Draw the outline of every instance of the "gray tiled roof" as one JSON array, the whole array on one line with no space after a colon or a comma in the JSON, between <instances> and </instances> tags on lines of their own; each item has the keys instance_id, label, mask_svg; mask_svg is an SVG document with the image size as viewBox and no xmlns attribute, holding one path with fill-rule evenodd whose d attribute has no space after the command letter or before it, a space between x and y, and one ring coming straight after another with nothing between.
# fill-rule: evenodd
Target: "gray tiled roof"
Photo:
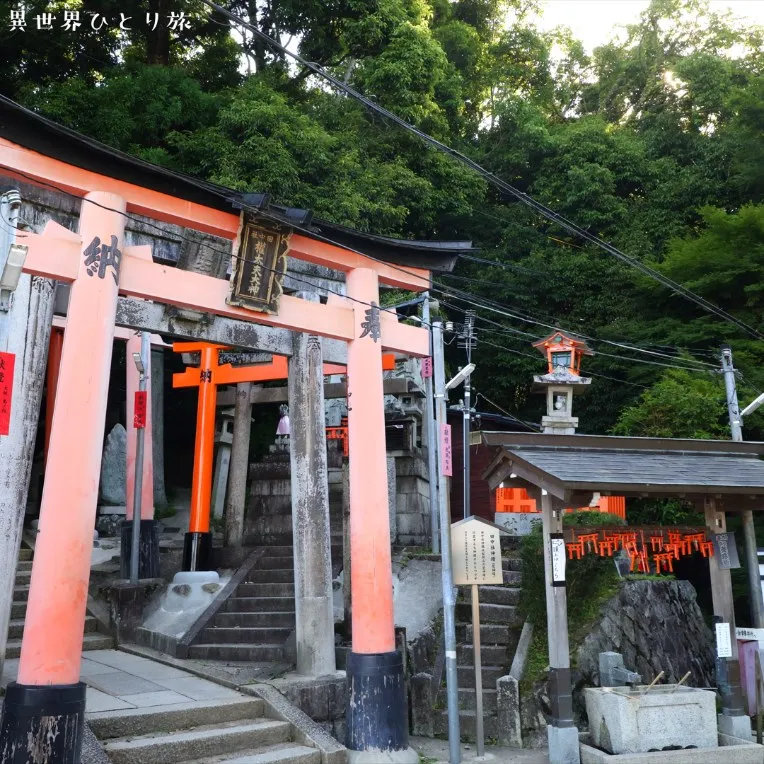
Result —
<instances>
[{"instance_id":1,"label":"gray tiled roof","mask_svg":"<svg viewBox=\"0 0 764 764\"><path fill-rule=\"evenodd\" d=\"M600 490L618 488L638 490L652 486L669 486L690 492L706 489L716 489L722 493L727 491L764 494L764 462L754 454L702 452L698 453L618 449L579 449L575 448L514 446L509 444L504 447L511 456L565 484L566 488Z\"/></svg>"}]
</instances>

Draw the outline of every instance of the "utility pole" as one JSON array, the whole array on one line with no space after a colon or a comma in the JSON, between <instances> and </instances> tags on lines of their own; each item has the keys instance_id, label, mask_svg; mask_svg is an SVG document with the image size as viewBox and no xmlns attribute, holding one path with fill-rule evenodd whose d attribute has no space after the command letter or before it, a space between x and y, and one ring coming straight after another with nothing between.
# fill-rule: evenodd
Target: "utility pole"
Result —
<instances>
[{"instance_id":1,"label":"utility pole","mask_svg":"<svg viewBox=\"0 0 764 764\"><path fill-rule=\"evenodd\" d=\"M429 334L430 346L430 372L425 378L426 397L425 424L427 433L429 490L431 523L431 546L434 554L440 554L439 524L438 483L438 476L436 470L436 452L438 440L436 434L434 411L433 368L432 362L433 354L433 336L430 318L430 307L429 292L424 292L423 297L422 322Z\"/></svg>"},{"instance_id":2,"label":"utility pole","mask_svg":"<svg viewBox=\"0 0 764 764\"><path fill-rule=\"evenodd\" d=\"M464 463L463 467L464 475L463 495L464 515L465 519L471 515L470 500L470 440L471 408L471 393L470 376L468 375L464 381L463 426L463 443ZM471 362L471 353L476 341L474 334L475 311L468 310L465 314L465 322L460 337L458 347L466 349L468 366Z\"/></svg>"},{"instance_id":3,"label":"utility pole","mask_svg":"<svg viewBox=\"0 0 764 764\"><path fill-rule=\"evenodd\" d=\"M439 488L438 495L440 526L442 570L442 588L444 615L445 665L446 673L449 753L450 764L460 764L461 760L457 664L457 653L455 629L455 592L453 582L451 560L451 541L450 534L451 524L446 486L444 455L438 438L434 445L437 455ZM446 422L446 393L442 325L440 321L434 321L432 325L433 366L435 392L436 418L438 436Z\"/></svg>"},{"instance_id":4,"label":"utility pole","mask_svg":"<svg viewBox=\"0 0 764 764\"><path fill-rule=\"evenodd\" d=\"M749 586L752 619L756 628L764 628L764 598L762 594L761 575L759 570L758 551L755 533L753 514L751 510L747 510L742 513L742 521L744 537L744 547ZM726 394L732 441L743 441L741 417L737 398L736 381L730 345L723 345L721 349L722 372L724 376Z\"/></svg>"}]
</instances>

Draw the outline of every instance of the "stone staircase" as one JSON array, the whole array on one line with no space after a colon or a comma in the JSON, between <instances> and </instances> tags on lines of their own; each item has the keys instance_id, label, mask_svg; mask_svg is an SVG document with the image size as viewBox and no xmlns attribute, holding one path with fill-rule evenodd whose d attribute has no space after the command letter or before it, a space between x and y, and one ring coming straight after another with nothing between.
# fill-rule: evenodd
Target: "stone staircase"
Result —
<instances>
[{"instance_id":1,"label":"stone staircase","mask_svg":"<svg viewBox=\"0 0 764 764\"><path fill-rule=\"evenodd\" d=\"M251 662L284 662L284 645L295 627L293 552L292 546L270 546L265 554L215 616L209 625L201 631L189 648L189 657L195 659Z\"/></svg>"},{"instance_id":2,"label":"stone staircase","mask_svg":"<svg viewBox=\"0 0 764 764\"><path fill-rule=\"evenodd\" d=\"M13 599L5 659L14 659L20 656L22 639L28 598L33 556L33 551L28 548L21 548L19 555L19 559L13 593ZM93 617L86 614L85 625L85 632L83 642L83 651L92 650L110 649L114 647L113 639L109 636L97 632L97 620Z\"/></svg>"},{"instance_id":3,"label":"stone staircase","mask_svg":"<svg viewBox=\"0 0 764 764\"><path fill-rule=\"evenodd\" d=\"M479 591L480 605L481 664L484 735L485 739L498 738L497 697L496 681L508 673L522 625L517 606L520 598L521 562L514 549L502 558L504 585L481 586ZM474 741L476 732L476 699L471 601L471 588L461 586L456 606L457 667L460 716L460 729L462 738ZM448 719L446 710L439 710L434 717L434 733L439 736L448 734ZM445 707L445 685L440 689L440 698Z\"/></svg>"},{"instance_id":4,"label":"stone staircase","mask_svg":"<svg viewBox=\"0 0 764 764\"><path fill-rule=\"evenodd\" d=\"M295 742L295 729L291 723L265 717L263 700L243 697L237 699L141 708L88 714L87 721L113 764L263 764L321 764L320 750Z\"/></svg>"}]
</instances>

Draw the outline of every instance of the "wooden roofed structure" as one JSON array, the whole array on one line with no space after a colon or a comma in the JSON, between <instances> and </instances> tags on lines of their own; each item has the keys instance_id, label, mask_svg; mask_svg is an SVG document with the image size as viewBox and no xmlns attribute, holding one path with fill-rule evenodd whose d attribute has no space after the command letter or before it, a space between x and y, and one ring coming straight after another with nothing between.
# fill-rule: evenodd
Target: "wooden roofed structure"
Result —
<instances>
[{"instance_id":1,"label":"wooden roofed structure","mask_svg":"<svg viewBox=\"0 0 764 764\"><path fill-rule=\"evenodd\" d=\"M549 659L550 716L548 731L551 762L579 762L578 733L573 720L565 577L566 555L563 525L564 507L589 507L594 494L639 497L675 497L691 502L704 512L708 534L726 534L726 511L764 510L764 443L608 436L482 432L482 443L501 449L483 475L492 489L500 485L525 489L542 509ZM730 655L717 661L717 685L722 698L722 713L719 717L719 731L737 737L750 737L750 720L745 713L741 685L730 571L715 555L709 557L714 621L729 628ZM756 553L753 549L755 573L749 576L750 596L762 598Z\"/></svg>"}]
</instances>

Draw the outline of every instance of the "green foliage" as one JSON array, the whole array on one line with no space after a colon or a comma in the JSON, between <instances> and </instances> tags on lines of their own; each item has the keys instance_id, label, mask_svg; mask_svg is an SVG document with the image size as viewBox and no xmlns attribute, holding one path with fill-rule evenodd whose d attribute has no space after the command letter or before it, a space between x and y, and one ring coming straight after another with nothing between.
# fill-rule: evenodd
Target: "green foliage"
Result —
<instances>
[{"instance_id":1,"label":"green foliage","mask_svg":"<svg viewBox=\"0 0 764 764\"><path fill-rule=\"evenodd\" d=\"M614 595L618 588L619 578L612 558L605 558L594 555L585 555L579 560L569 560L566 564L566 584L568 603L568 625L572 649L598 614L603 604ZM521 556L523 568L522 589L519 609L524 618L528 619L534 624L534 641L526 673L527 681L535 681L547 666L546 653L546 606L543 539L540 525L536 525L531 533L522 539ZM563 522L564 527L590 527L621 526L625 523L616 516L595 511L582 511L564 515Z\"/></svg>"},{"instance_id":2,"label":"green foliage","mask_svg":"<svg viewBox=\"0 0 764 764\"><path fill-rule=\"evenodd\" d=\"M681 370L668 370L655 385L643 393L635 404L623 410L613 430L613 434L652 437L723 439L728 438L729 427L724 386L721 375L713 378Z\"/></svg>"},{"instance_id":3,"label":"green foliage","mask_svg":"<svg viewBox=\"0 0 764 764\"><path fill-rule=\"evenodd\" d=\"M717 12L704 0L653 0L637 22L589 56L568 30L541 31L533 20L533 0L226 0L226 7L280 39L406 119L472 157L493 172L760 330L764 321L764 144L760 138L764 115L764 31ZM27 2L28 29L22 34L0 29L0 45L9 63L0 73L0 91L57 120L124 151L240 190L269 192L277 202L312 208L317 216L366 231L407 237L471 239L498 267L461 261L453 275L440 278L442 289L459 288L510 306L516 317L480 312L507 330L478 321L477 389L523 420L539 421L543 398L531 394L532 376L544 366L529 344L554 325L682 358L711 359L722 341L733 344L743 403L764 389L764 353L761 343L691 304L500 195L463 166L367 112L353 100L333 92L252 35L233 38L229 23L195 0L182 5L193 26L181 33L149 32L142 22L146 9L133 1L87 0L83 26L76 32L34 29L34 14L74 5ZM717 377L641 364L639 353L594 343L597 354L583 365L595 375L592 392L575 400L581 432L727 438L723 391ZM120 11L135 18L133 32L89 27L90 11L118 18ZM764 418L746 419L746 438L764 437ZM451 297L441 310L459 322L464 304ZM448 349L451 367L462 360L455 343ZM12 0L0 0L0 15L9 20ZM177 0L170 0L166 12L181 10Z\"/></svg>"},{"instance_id":4,"label":"green foliage","mask_svg":"<svg viewBox=\"0 0 764 764\"><path fill-rule=\"evenodd\" d=\"M699 510L693 505L677 499L629 499L628 516L631 525L695 526L705 526L703 512Z\"/></svg>"}]
</instances>

